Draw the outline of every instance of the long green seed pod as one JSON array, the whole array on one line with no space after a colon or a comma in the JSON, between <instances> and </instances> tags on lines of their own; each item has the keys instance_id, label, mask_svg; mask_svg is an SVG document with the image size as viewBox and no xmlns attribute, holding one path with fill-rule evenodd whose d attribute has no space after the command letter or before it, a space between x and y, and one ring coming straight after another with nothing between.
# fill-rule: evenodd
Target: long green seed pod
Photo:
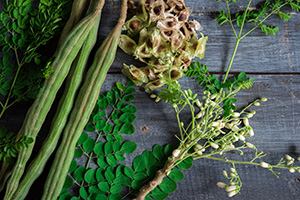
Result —
<instances>
[{"instance_id":1,"label":"long green seed pod","mask_svg":"<svg viewBox=\"0 0 300 200\"><path fill-rule=\"evenodd\" d=\"M118 23L106 38L96 53L94 61L91 67L88 71L84 82L81 88L70 116L70 118L64 130L62 141L58 149L46 181L42 198L42 200L50 200L57 199L62 189L71 162L73 158L75 147L79 137L83 130L96 103L101 87L105 79L107 72L111 65L114 59L122 28L126 18L127 10L127 0L122 0L121 14Z\"/></svg>"},{"instance_id":2,"label":"long green seed pod","mask_svg":"<svg viewBox=\"0 0 300 200\"><path fill-rule=\"evenodd\" d=\"M69 19L68 20L64 27L62 32L60 36L59 43L58 41L57 49L61 46L63 42L66 38L70 32L83 17L86 12L88 7L90 3L90 0L74 0L72 4L72 8Z\"/></svg>"},{"instance_id":3,"label":"long green seed pod","mask_svg":"<svg viewBox=\"0 0 300 200\"><path fill-rule=\"evenodd\" d=\"M53 72L50 77L46 80L42 89L40 93L27 113L26 117L22 126L18 134L18 137L26 136L35 139L40 129L53 102L57 92L68 73L71 65L77 55L90 31L95 24L98 17L100 13L100 9L97 9L96 11L89 15L85 18L72 30L59 50L56 57L51 65L53 69ZM27 162L31 154L34 144L35 143L30 143L28 148L24 148L18 153L18 157L10 178L7 185L5 197L6 200L10 200L12 196L18 187L20 179L24 171Z\"/></svg>"},{"instance_id":4,"label":"long green seed pod","mask_svg":"<svg viewBox=\"0 0 300 200\"><path fill-rule=\"evenodd\" d=\"M65 127L68 117L75 100L75 96L82 80L84 72L85 67L90 53L92 49L96 42L97 38L98 28L100 20L100 14L99 18L95 26L94 26L74 63L69 74L67 78L64 92L60 101L58 105L57 111L52 122L51 128L49 134L35 159L32 161L23 177L17 190L13 195L12 199L19 200L23 200L28 193L31 186L35 180L39 177L43 170L47 161L52 154L56 147L60 136L64 127Z\"/></svg>"}]
</instances>

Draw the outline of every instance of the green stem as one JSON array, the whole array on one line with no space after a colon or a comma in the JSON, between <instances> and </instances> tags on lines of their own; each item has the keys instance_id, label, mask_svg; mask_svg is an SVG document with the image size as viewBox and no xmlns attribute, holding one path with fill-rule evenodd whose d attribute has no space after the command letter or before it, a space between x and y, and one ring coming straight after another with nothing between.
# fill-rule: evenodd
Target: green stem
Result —
<instances>
[{"instance_id":1,"label":"green stem","mask_svg":"<svg viewBox=\"0 0 300 200\"><path fill-rule=\"evenodd\" d=\"M226 0L228 15L230 24L234 33L236 38L238 38L237 34L232 22L233 22L231 18L231 15L229 6L229 2L227 1Z\"/></svg>"},{"instance_id":2,"label":"green stem","mask_svg":"<svg viewBox=\"0 0 300 200\"><path fill-rule=\"evenodd\" d=\"M254 27L249 31L247 33L240 37L240 39L242 39L246 36L248 35L253 31L260 26L261 26L262 23L267 19L281 8L289 3L287 3L287 2L283 4L276 9L274 10L269 14L261 21Z\"/></svg>"},{"instance_id":3,"label":"green stem","mask_svg":"<svg viewBox=\"0 0 300 200\"><path fill-rule=\"evenodd\" d=\"M237 39L240 39L242 32L245 22L245 21L247 14L249 8L252 0L249 0L247 7L243 15L243 19L240 29L239 34Z\"/></svg>"},{"instance_id":4,"label":"green stem","mask_svg":"<svg viewBox=\"0 0 300 200\"><path fill-rule=\"evenodd\" d=\"M15 75L11 86L10 89L9 93L4 104L2 107L1 114L0 112L0 117L1 119L4 113L11 105L11 104L8 106L10 98L11 98L11 95L15 84L21 68L22 66L22 64L20 64L17 51L18 50L14 49L15 54L17 63L18 64L18 68Z\"/></svg>"},{"instance_id":5,"label":"green stem","mask_svg":"<svg viewBox=\"0 0 300 200\"><path fill-rule=\"evenodd\" d=\"M221 161L234 164L247 164L252 165L261 166L260 163L253 162L247 161L241 161L231 160L223 158L216 157L210 156L208 156L204 158L215 160L220 161ZM290 167L285 166L275 165L271 165L269 164L270 167L268 168L276 168L287 169Z\"/></svg>"},{"instance_id":6,"label":"green stem","mask_svg":"<svg viewBox=\"0 0 300 200\"><path fill-rule=\"evenodd\" d=\"M229 74L229 72L233 63L234 58L237 51L238 46L240 41L239 37L236 41L235 47L232 55L231 58L229 65L228 65L226 73L224 78L223 83L225 83ZM220 91L222 91L221 89Z\"/></svg>"}]
</instances>

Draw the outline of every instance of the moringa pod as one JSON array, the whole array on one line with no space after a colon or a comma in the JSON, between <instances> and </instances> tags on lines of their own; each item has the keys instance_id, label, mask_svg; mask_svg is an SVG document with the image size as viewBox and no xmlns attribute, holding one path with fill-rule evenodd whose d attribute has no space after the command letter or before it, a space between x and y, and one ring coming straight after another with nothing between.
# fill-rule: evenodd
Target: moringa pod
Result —
<instances>
[{"instance_id":1,"label":"moringa pod","mask_svg":"<svg viewBox=\"0 0 300 200\"><path fill-rule=\"evenodd\" d=\"M157 80L154 80L150 82L148 82L145 86L145 90L148 94L149 93L155 90L156 89L160 88L161 87L165 84L163 80L159 79L155 79Z\"/></svg>"},{"instance_id":2,"label":"moringa pod","mask_svg":"<svg viewBox=\"0 0 300 200\"><path fill-rule=\"evenodd\" d=\"M138 45L135 50L134 55L137 59L142 58L148 58L152 57L151 50L150 52L151 47L147 47L149 46L145 43Z\"/></svg>"},{"instance_id":3,"label":"moringa pod","mask_svg":"<svg viewBox=\"0 0 300 200\"><path fill-rule=\"evenodd\" d=\"M172 80L172 81L176 81L178 79L182 77L183 73L180 67L176 67L174 66L170 69L172 70L168 70L164 71L163 75L164 77Z\"/></svg>"},{"instance_id":4,"label":"moringa pod","mask_svg":"<svg viewBox=\"0 0 300 200\"><path fill-rule=\"evenodd\" d=\"M136 16L134 16L126 22L123 27L123 29L128 31L128 33L130 36L134 36L134 35L138 34L143 27L144 21L138 17Z\"/></svg>"},{"instance_id":5,"label":"moringa pod","mask_svg":"<svg viewBox=\"0 0 300 200\"><path fill-rule=\"evenodd\" d=\"M127 66L129 65L124 64L124 66L122 70L121 70L123 74L133 81L137 86L139 86L143 84L148 82L148 78L146 74L143 70L138 68L133 65Z\"/></svg>"},{"instance_id":6,"label":"moringa pod","mask_svg":"<svg viewBox=\"0 0 300 200\"><path fill-rule=\"evenodd\" d=\"M206 45L208 38L209 37L205 36L201 33L201 37L202 36L199 40L198 38L198 42L199 42L196 49L196 53L195 57L200 57L198 58L203 59L204 57Z\"/></svg>"},{"instance_id":7,"label":"moringa pod","mask_svg":"<svg viewBox=\"0 0 300 200\"><path fill-rule=\"evenodd\" d=\"M130 55L133 55L137 46L136 42L128 36L123 34L120 37L119 46L124 52Z\"/></svg>"}]
</instances>

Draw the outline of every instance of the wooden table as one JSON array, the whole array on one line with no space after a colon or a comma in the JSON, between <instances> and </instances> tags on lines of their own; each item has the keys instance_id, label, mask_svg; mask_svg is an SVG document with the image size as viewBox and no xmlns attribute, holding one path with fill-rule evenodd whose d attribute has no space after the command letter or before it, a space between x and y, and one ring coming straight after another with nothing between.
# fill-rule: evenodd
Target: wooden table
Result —
<instances>
[{"instance_id":1,"label":"wooden table","mask_svg":"<svg viewBox=\"0 0 300 200\"><path fill-rule=\"evenodd\" d=\"M238 96L239 100L237 106L241 108L254 99L261 97L265 97L269 99L259 107L254 107L257 113L250 122L256 135L248 140L260 150L268 154L265 158L267 162L275 164L283 157L288 154L296 158L300 156L300 40L300 13L294 13L288 23L274 16L267 24L279 26L279 32L274 36L267 36L260 30L255 31L244 39L241 42L230 74L236 74L243 71L254 79L254 86L247 90L243 90ZM135 156L157 144L163 145L175 142L174 134L178 131L172 107L163 102L155 103L146 92L142 92L137 86L136 98L133 103L138 107L137 118L134 124L137 131L127 139L137 142L138 146ZM214 1L196 0L186 0L186 5L190 7L193 12L191 18L199 21L203 27L203 33L209 37L205 58L200 62L206 64L211 72L221 76L225 72L235 44L235 38L229 24L219 26L215 20L218 15L218 11L225 8L225 4ZM277 170L281 172L279 180L269 171L260 167L245 165L236 165L243 183L241 194L236 195L233 199L246 200L291 200L300 198L300 176L297 172L293 174L285 170ZM220 181L226 181L222 174L222 169L229 170L231 164L203 159L195 161L191 169L183 171L185 178L178 183L178 189L169 196L169 200L199 200L210 199L219 200L228 199L227 194L224 190L217 187L216 183ZM120 72L123 63L138 63L132 58L118 49L116 60L110 70L101 92L108 91L116 81L125 82L125 78ZM106 3L100 27L99 44L116 22L120 5L119 0L111 0ZM10 112L0 122L15 131L20 127L29 103L16 105L15 112ZM199 86L192 80L185 77L179 80L183 88L190 88L196 91L200 91ZM40 185L44 181L43 177L38 180L30 194L30 200L38 199L42 189ZM230 158L242 160L250 160L254 155L254 151L247 151L242 157L238 153L228 154ZM232 5L235 12L244 9L247 1L240 1L239 5ZM251 7L255 7L259 0L253 0ZM43 137L41 135L38 142L41 143ZM132 160L134 156L129 156L127 160ZM147 131L144 131L143 127L147 127ZM250 29L247 25L244 30Z\"/></svg>"}]
</instances>

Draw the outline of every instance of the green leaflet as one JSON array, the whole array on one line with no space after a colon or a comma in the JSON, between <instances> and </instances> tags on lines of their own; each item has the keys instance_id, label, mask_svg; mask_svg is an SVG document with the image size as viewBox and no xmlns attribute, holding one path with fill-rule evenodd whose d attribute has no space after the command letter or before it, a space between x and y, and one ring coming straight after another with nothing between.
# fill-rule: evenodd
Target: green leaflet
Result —
<instances>
[{"instance_id":1,"label":"green leaflet","mask_svg":"<svg viewBox=\"0 0 300 200\"><path fill-rule=\"evenodd\" d=\"M27 145L33 142L32 138L29 138L25 136L23 136L20 140L16 141L16 137L14 133L9 131L8 130L4 128L0 128L0 161L11 163L13 163L15 158L20 150L24 147L25 147L29 146Z\"/></svg>"},{"instance_id":2,"label":"green leaflet","mask_svg":"<svg viewBox=\"0 0 300 200\"><path fill-rule=\"evenodd\" d=\"M132 92L136 90L130 86L132 85L129 81L126 86L121 83L117 83L115 87L104 95L99 95L98 101L93 111L88 124L78 141L73 160L70 166L68 178L67 176L61 196L58 199L75 199L79 196L83 199L89 198L94 199L120 199L120 193L123 189L123 187L131 185L131 180L124 174L129 173L134 173L131 168L126 167L119 163L125 160L124 154L129 154L134 152L137 147L136 143L131 141L124 141L122 134L131 135L135 130L132 123L135 119L136 107L128 103L134 99ZM68 192L68 188L73 187L78 187L79 194L73 196ZM77 158L87 161L83 165L76 161ZM92 163L99 165L96 169ZM132 171L127 172L127 168Z\"/></svg>"}]
</instances>

